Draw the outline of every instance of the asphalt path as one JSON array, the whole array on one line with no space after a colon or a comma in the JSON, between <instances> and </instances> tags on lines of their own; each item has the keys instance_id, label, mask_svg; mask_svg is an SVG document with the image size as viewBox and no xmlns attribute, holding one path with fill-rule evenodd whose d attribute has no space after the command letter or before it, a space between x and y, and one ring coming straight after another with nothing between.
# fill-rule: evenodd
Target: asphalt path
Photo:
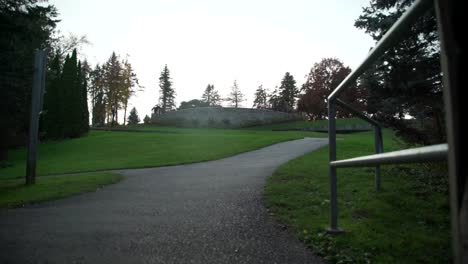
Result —
<instances>
[{"instance_id":1,"label":"asphalt path","mask_svg":"<svg viewBox=\"0 0 468 264\"><path fill-rule=\"evenodd\" d=\"M293 232L275 220L264 206L262 194L266 178L271 175L278 166L294 158L327 145L327 139L305 138L300 140L286 142L219 160L186 165L116 171L127 176L122 182L105 187L95 192L83 194L64 199L40 203L17 209L0 210L0 263L321 263L323 262L294 237Z\"/></svg>"}]
</instances>

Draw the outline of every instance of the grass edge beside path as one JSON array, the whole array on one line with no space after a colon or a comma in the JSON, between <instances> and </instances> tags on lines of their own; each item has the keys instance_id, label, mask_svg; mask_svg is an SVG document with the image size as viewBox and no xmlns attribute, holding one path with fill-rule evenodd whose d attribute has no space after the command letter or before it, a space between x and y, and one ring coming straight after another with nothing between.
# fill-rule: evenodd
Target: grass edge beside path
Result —
<instances>
[{"instance_id":1,"label":"grass edge beside path","mask_svg":"<svg viewBox=\"0 0 468 264\"><path fill-rule=\"evenodd\" d=\"M36 184L28 186L24 185L24 179L4 179L0 180L0 209L5 208L14 208L21 207L28 204L63 198L82 193L95 191L103 186L118 182L124 178L122 174L104 172L106 173L88 173L71 175L67 175L43 177L37 177Z\"/></svg>"},{"instance_id":2,"label":"grass edge beside path","mask_svg":"<svg viewBox=\"0 0 468 264\"><path fill-rule=\"evenodd\" d=\"M264 191L265 204L274 217L292 227L297 236L301 240L316 253L332 263L451 263L449 207L447 190L438 190L442 186L446 186L446 182L430 183L443 177L429 175L422 169L426 167L420 164L397 166L382 166L382 190L377 194L374 189L373 168L360 168L338 169L338 194L339 226L345 233L336 236L330 235L325 232L329 225L330 204L329 189L328 145L320 149L290 161L277 169L267 180ZM337 143L338 160L373 153L373 140L372 133L360 133L353 135L347 135ZM386 151L396 150L399 146L388 132L384 140Z\"/></svg>"}]
</instances>

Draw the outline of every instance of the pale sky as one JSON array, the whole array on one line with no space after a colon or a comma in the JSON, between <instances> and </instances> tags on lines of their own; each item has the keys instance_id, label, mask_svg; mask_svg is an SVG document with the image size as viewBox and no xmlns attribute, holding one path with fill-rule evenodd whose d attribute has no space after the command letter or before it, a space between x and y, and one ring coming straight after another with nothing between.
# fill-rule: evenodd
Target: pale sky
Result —
<instances>
[{"instance_id":1,"label":"pale sky","mask_svg":"<svg viewBox=\"0 0 468 264\"><path fill-rule=\"evenodd\" d=\"M253 95L259 84L271 90L278 85L286 72L291 72L300 88L313 64L326 57L338 57L348 66L355 68L362 60L374 43L370 37L353 26L355 21L362 11L362 7L368 4L369 0L289 0L277 1L237 0L233 1L213 0L75 0L50 0L49 2L57 7L61 21L57 26L65 35L69 32L79 35L86 35L92 44L83 48L82 53L92 65L104 63L114 51L123 57L127 55L145 91L137 93L130 101L130 108L135 106L142 120L145 114L150 115L151 109L158 101L159 90L158 79L164 65L168 64L176 94L177 108L182 101L200 98L207 84L213 84L222 97L226 97L235 79L248 100L242 103L242 107L252 107Z\"/></svg>"}]
</instances>

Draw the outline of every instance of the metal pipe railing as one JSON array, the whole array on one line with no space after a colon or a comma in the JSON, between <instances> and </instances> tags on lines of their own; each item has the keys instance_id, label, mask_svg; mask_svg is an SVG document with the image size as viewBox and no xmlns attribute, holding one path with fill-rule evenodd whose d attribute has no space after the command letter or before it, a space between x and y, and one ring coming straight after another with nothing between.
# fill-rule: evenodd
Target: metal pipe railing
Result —
<instances>
[{"instance_id":1,"label":"metal pipe railing","mask_svg":"<svg viewBox=\"0 0 468 264\"><path fill-rule=\"evenodd\" d=\"M434 161L438 161L445 160L447 156L448 148L448 144L439 144L435 145L417 148L401 150L379 154L358 157L349 159L341 160L330 162L330 166L335 167L359 167L374 166L377 164L415 163L419 162Z\"/></svg>"},{"instance_id":2,"label":"metal pipe railing","mask_svg":"<svg viewBox=\"0 0 468 264\"><path fill-rule=\"evenodd\" d=\"M375 129L375 150L378 155L374 155L382 158L383 146L381 126L375 121L346 103L338 99L339 95L352 84L356 81L358 77L364 73L373 63L400 39L402 35L409 31L412 24L423 14L433 7L431 0L416 0L386 33L357 68L348 75L328 97L327 103L328 105L329 139L330 181L331 206L330 215L330 225L329 232L334 233L342 232L338 227L337 186L337 177L336 164L340 164L336 162L336 106L337 104L364 120L374 125ZM380 189L381 180L380 179L380 165L382 160L376 157L376 162L372 163L375 167L375 187L377 191Z\"/></svg>"},{"instance_id":3,"label":"metal pipe railing","mask_svg":"<svg viewBox=\"0 0 468 264\"><path fill-rule=\"evenodd\" d=\"M460 153L462 148L460 142L459 88L461 81L461 60L464 49L461 43L462 38L462 29L454 26L458 23L454 16L461 19L462 13L457 11L462 8L461 1L457 3L453 0L416 0L387 32L370 52L362 63L344 79L328 97L328 116L330 175L330 226L328 233L338 233L342 232L338 227L337 186L337 167L376 166L375 175L375 186L378 191L380 187L380 164L387 164L434 161L448 159L452 234L452 246L454 254L453 258L454 263L468 263L468 229L465 225L468 214L468 201L467 197L468 187L466 175L462 174ZM382 154L383 146L381 126L366 115L358 111L338 98L341 93L357 80L360 75L401 38L418 18L435 6L438 28L441 45L441 62L443 77L444 103L446 118L446 127L448 144L435 145L426 147L398 151ZM375 126L375 149L377 154L344 160L336 161L336 104Z\"/></svg>"}]
</instances>

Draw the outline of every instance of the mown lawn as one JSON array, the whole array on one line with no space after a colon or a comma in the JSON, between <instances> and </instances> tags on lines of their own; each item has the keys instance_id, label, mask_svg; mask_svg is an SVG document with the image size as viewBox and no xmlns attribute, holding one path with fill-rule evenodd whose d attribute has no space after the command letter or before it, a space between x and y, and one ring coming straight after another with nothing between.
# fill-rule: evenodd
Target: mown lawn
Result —
<instances>
[{"instance_id":1,"label":"mown lawn","mask_svg":"<svg viewBox=\"0 0 468 264\"><path fill-rule=\"evenodd\" d=\"M425 165L416 165L401 167L383 166L382 189L378 194L374 189L373 168L338 169L339 227L345 231L342 235L333 236L324 232L329 225L329 203L328 146L294 160L280 167L268 180L265 189L266 202L271 211L281 220L293 227L300 239L329 261L339 263L450 263L449 214L448 197L443 176L430 176L425 174ZM338 159L348 158L373 153L373 133L360 133L349 135L341 135L342 140L338 140ZM385 151L394 150L402 147L389 131L384 131ZM446 174L442 168L442 174Z\"/></svg>"},{"instance_id":2,"label":"mown lawn","mask_svg":"<svg viewBox=\"0 0 468 264\"><path fill-rule=\"evenodd\" d=\"M300 121L281 123L261 126L249 128L251 129L260 130L292 130L299 129L322 128L328 128L328 120L318 120L316 121ZM364 125L369 124L364 121L358 118L348 118L344 119L337 119L336 123L338 127L342 126L355 125Z\"/></svg>"},{"instance_id":3,"label":"mown lawn","mask_svg":"<svg viewBox=\"0 0 468 264\"><path fill-rule=\"evenodd\" d=\"M105 185L117 182L123 178L121 175L113 173L88 173L90 174L70 175L58 176L38 177L36 184L29 186L24 185L24 179L0 179L0 208L4 208L19 207L31 203L61 198L80 193L93 191Z\"/></svg>"},{"instance_id":4,"label":"mown lawn","mask_svg":"<svg viewBox=\"0 0 468 264\"><path fill-rule=\"evenodd\" d=\"M279 142L302 138L306 136L315 137L313 136L324 137L324 134L307 132L280 132L241 130L217 129L184 129L170 128L174 133L150 133L93 131L86 137L60 141L50 141L39 144L37 170L39 175L68 173L125 168L135 168L182 164L217 159L256 149ZM10 152L8 162L10 166L6 168L0 169L0 179L24 177L25 167L26 149L22 148Z\"/></svg>"}]
</instances>

